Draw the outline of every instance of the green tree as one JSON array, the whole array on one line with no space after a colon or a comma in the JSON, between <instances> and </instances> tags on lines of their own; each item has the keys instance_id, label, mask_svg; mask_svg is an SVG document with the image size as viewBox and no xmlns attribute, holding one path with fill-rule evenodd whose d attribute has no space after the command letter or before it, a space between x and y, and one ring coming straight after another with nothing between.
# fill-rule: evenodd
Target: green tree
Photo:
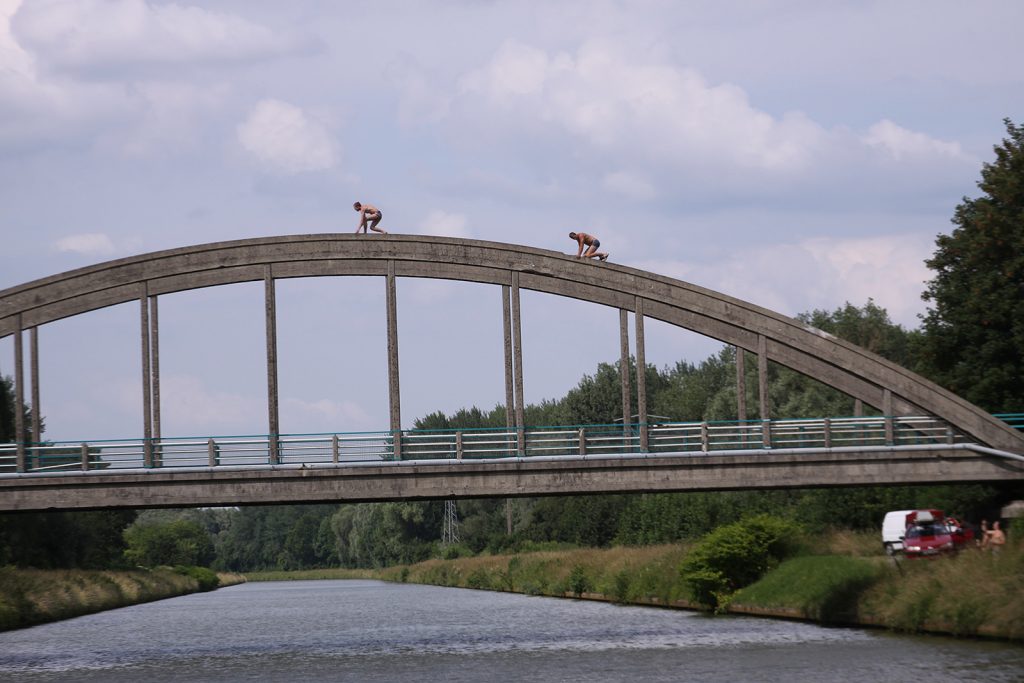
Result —
<instances>
[{"instance_id":1,"label":"green tree","mask_svg":"<svg viewBox=\"0 0 1024 683\"><path fill-rule=\"evenodd\" d=\"M936 253L926 263L935 274L922 297L932 305L924 318L922 348L924 369L931 378L957 394L993 413L1024 411L1024 291L1024 127L1005 119L1008 136L995 149L996 161L984 164L978 186L984 194L974 199L964 197L951 220L957 226L950 235L938 235Z\"/></svg>"},{"instance_id":2,"label":"green tree","mask_svg":"<svg viewBox=\"0 0 1024 683\"><path fill-rule=\"evenodd\" d=\"M124 533L125 541L127 546L124 552L126 560L131 564L149 567L171 565L209 566L214 558L214 548L212 540L202 525L194 521L182 519L165 524L138 524L128 527Z\"/></svg>"}]
</instances>

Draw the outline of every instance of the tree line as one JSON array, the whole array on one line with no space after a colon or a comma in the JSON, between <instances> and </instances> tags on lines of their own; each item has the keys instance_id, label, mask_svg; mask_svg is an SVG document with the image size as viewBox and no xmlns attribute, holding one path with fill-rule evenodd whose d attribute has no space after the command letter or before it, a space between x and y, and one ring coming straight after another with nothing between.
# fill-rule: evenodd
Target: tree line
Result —
<instances>
[{"instance_id":1,"label":"tree line","mask_svg":"<svg viewBox=\"0 0 1024 683\"><path fill-rule=\"evenodd\" d=\"M564 545L653 544L693 539L717 527L763 512L787 517L812 530L833 527L873 530L887 510L936 506L969 518L992 517L1007 500L1024 496L1021 486L964 485L745 492L576 496L458 501L460 545L441 546L443 501L332 505L271 506L224 509L0 514L0 564L42 567L106 567L126 565L189 564L239 571L325 567L377 567L463 553L497 552ZM907 330L891 321L886 311L872 302L798 315L803 322L865 348L929 378L992 413L1024 411L1024 236L1024 127L1005 120L1008 136L995 148L996 160L982 167L979 198L964 198L954 213L952 234L938 236L934 256L925 263L935 273L922 296L930 305L919 329ZM648 412L680 421L737 420L736 350L726 348L699 363L679 362L662 368L629 366L635 413L636 372L645 372ZM622 413L619 363L601 363L563 397L525 406L525 424L609 424ZM853 415L854 399L785 367L769 363L767 391L772 414L789 418ZM504 405L485 410L473 406L448 415L438 411L415 420L414 427L423 430L505 427ZM0 443L13 441L16 404L10 378L0 377ZM748 419L758 419L756 362L746 363Z\"/></svg>"}]
</instances>

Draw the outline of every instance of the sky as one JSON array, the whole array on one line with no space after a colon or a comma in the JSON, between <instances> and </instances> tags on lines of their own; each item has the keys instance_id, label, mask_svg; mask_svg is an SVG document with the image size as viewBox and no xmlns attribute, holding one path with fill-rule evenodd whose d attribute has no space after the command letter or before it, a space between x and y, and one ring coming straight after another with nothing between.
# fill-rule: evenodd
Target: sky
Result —
<instances>
[{"instance_id":1,"label":"sky","mask_svg":"<svg viewBox=\"0 0 1024 683\"><path fill-rule=\"evenodd\" d=\"M977 196L981 168L1005 134L1004 117L1021 123L1024 106L1024 2L1003 1L613 1L589 0L313 1L0 0L0 289L105 260L207 242L280 235L355 231L357 200L380 206L389 232L492 240L575 253L568 230L594 233L615 262L691 282L790 315L874 301L907 329L919 326L929 258L963 196ZM282 433L386 430L388 415L384 281L354 276L277 282ZM162 416L164 436L266 433L266 389L262 284L253 282L160 297ZM403 427L429 412L492 407L505 401L500 288L476 284L399 279L397 296ZM40 327L41 405L49 439L130 438L142 433L138 305L128 303ZM619 358L618 311L586 303L523 291L525 401L557 399L602 363ZM700 361L722 348L716 341L647 320L647 361L660 367ZM13 374L13 340L0 339L0 374Z\"/></svg>"}]
</instances>

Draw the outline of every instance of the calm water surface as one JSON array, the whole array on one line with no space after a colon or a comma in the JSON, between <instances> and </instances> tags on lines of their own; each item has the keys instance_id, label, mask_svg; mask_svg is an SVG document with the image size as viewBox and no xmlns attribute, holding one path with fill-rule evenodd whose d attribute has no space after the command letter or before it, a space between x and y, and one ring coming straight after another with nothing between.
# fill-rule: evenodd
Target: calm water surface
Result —
<instances>
[{"instance_id":1,"label":"calm water surface","mask_svg":"<svg viewBox=\"0 0 1024 683\"><path fill-rule=\"evenodd\" d=\"M937 683L959 681L1024 681L1024 648L1008 644L900 636L856 629L831 629L793 622L741 617L711 617L685 612L436 587L363 581L305 581L248 584L101 613L0 635L0 681L84 681L160 683L170 681L533 681L851 681Z\"/></svg>"}]
</instances>

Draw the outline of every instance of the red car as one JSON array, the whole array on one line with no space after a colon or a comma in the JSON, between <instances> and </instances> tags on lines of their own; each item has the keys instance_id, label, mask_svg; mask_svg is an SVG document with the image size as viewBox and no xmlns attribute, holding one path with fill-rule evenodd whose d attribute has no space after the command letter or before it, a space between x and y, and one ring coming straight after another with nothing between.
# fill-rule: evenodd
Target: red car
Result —
<instances>
[{"instance_id":1,"label":"red car","mask_svg":"<svg viewBox=\"0 0 1024 683\"><path fill-rule=\"evenodd\" d=\"M935 557L955 550L955 544L950 529L944 522L936 521L922 523L920 522L908 526L904 540L904 555L908 558Z\"/></svg>"}]
</instances>

